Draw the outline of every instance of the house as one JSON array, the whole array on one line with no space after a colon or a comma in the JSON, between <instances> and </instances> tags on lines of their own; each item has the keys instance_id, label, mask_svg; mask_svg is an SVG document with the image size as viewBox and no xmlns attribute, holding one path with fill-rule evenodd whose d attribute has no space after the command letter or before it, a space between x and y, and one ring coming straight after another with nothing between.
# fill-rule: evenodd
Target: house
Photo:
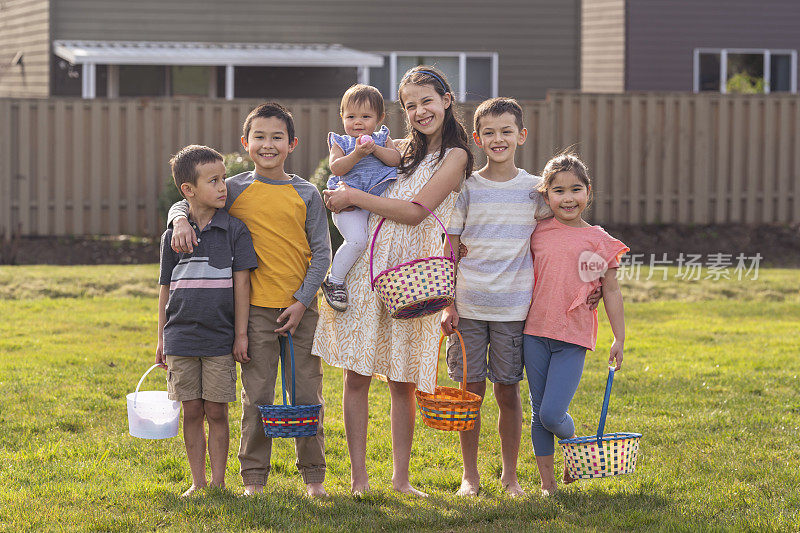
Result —
<instances>
[{"instance_id":1,"label":"house","mask_svg":"<svg viewBox=\"0 0 800 533\"><path fill-rule=\"evenodd\" d=\"M270 0L138 0L9 0L0 2L0 97L81 96L85 97L172 96L226 98L338 98L349 85L358 81L375 84L389 98L394 97L402 72L419 63L434 64L446 73L459 100L478 100L504 93L522 99L541 99L549 88L579 88L580 0L407 0L399 3L380 0L297 0L289 3Z\"/></svg>"},{"instance_id":2,"label":"house","mask_svg":"<svg viewBox=\"0 0 800 533\"><path fill-rule=\"evenodd\" d=\"M800 47L800 1L788 0L582 0L581 89L588 92L659 91L708 91L726 93L733 77L744 75L763 81L763 92L797 92L797 52Z\"/></svg>"}]
</instances>

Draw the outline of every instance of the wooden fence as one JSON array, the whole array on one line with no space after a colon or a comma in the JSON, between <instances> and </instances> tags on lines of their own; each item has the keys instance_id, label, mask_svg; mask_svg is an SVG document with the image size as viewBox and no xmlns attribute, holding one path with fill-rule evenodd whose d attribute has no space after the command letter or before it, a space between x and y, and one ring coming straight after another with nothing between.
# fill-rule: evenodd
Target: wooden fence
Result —
<instances>
[{"instance_id":1,"label":"wooden fence","mask_svg":"<svg viewBox=\"0 0 800 533\"><path fill-rule=\"evenodd\" d=\"M552 154L571 146L588 162L595 184L595 201L590 218L596 223L800 223L800 99L796 96L738 96L671 93L584 94L571 92L552 92L545 101L523 102L529 141L518 151L517 165L537 173ZM18 230L24 235L65 235L110 234L157 235L164 228L157 201L169 173L167 161L180 147L192 143L208 144L224 152L240 151L241 122L257 101L119 99L93 100L60 99L0 99L0 234ZM337 100L295 100L284 102L294 114L300 144L287 162L288 171L308 177L327 153L325 134L341 130ZM400 108L390 104L386 121L396 139L402 137L404 126ZM459 107L470 131L474 103Z\"/></svg>"}]
</instances>

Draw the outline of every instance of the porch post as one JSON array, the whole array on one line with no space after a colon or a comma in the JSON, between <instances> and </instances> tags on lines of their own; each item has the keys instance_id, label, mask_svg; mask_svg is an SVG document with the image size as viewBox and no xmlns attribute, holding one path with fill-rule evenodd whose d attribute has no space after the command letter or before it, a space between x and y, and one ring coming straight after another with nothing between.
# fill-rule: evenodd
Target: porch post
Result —
<instances>
[{"instance_id":1,"label":"porch post","mask_svg":"<svg viewBox=\"0 0 800 533\"><path fill-rule=\"evenodd\" d=\"M107 91L106 93L108 98L119 98L119 69L118 65L107 65Z\"/></svg>"},{"instance_id":2,"label":"porch post","mask_svg":"<svg viewBox=\"0 0 800 533\"><path fill-rule=\"evenodd\" d=\"M234 96L234 65L228 64L230 65L226 65L225 78L225 100L233 100Z\"/></svg>"},{"instance_id":3,"label":"porch post","mask_svg":"<svg viewBox=\"0 0 800 533\"><path fill-rule=\"evenodd\" d=\"M96 69L94 63L84 63L82 66L82 98L87 99L94 99L96 96Z\"/></svg>"},{"instance_id":4,"label":"porch post","mask_svg":"<svg viewBox=\"0 0 800 533\"><path fill-rule=\"evenodd\" d=\"M361 84L369 85L369 72L368 67L361 65L363 66L358 66L357 82Z\"/></svg>"}]
</instances>

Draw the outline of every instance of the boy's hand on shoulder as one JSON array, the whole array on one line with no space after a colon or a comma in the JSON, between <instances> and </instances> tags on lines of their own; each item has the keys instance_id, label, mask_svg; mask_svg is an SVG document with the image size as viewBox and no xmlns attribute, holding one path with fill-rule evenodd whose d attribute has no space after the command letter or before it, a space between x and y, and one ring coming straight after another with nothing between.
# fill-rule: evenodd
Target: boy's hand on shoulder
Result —
<instances>
[{"instance_id":1,"label":"boy's hand on shoulder","mask_svg":"<svg viewBox=\"0 0 800 533\"><path fill-rule=\"evenodd\" d=\"M587 296L586 303L591 311L597 308L600 300L602 297L603 292L602 291L602 285L596 288L592 293Z\"/></svg>"},{"instance_id":2,"label":"boy's hand on shoulder","mask_svg":"<svg viewBox=\"0 0 800 533\"><path fill-rule=\"evenodd\" d=\"M443 312L441 320L441 327L444 332L447 336L454 334L459 322L459 316L456 309L454 305L449 305Z\"/></svg>"},{"instance_id":3,"label":"boy's hand on shoulder","mask_svg":"<svg viewBox=\"0 0 800 533\"><path fill-rule=\"evenodd\" d=\"M295 302L284 310L276 320L280 323L285 321L285 324L274 331L283 337L287 331L293 335L300 322L307 307L300 302Z\"/></svg>"},{"instance_id":4,"label":"boy's hand on shoulder","mask_svg":"<svg viewBox=\"0 0 800 533\"><path fill-rule=\"evenodd\" d=\"M246 363L250 361L248 354L248 338L246 334L242 335L236 335L234 342L233 347L232 353L235 360L240 363Z\"/></svg>"},{"instance_id":5,"label":"boy's hand on shoulder","mask_svg":"<svg viewBox=\"0 0 800 533\"><path fill-rule=\"evenodd\" d=\"M178 217L173 222L173 232L171 242L171 246L174 251L180 253L193 253L193 247L198 244L197 237L191 225L186 217Z\"/></svg>"}]
</instances>

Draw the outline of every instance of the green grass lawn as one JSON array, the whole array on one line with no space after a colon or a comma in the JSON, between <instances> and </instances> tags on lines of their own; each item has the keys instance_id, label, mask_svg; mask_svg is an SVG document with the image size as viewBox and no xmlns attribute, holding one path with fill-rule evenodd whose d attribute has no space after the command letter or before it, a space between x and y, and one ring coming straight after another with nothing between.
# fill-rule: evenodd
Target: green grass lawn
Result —
<instances>
[{"instance_id":1,"label":"green grass lawn","mask_svg":"<svg viewBox=\"0 0 800 533\"><path fill-rule=\"evenodd\" d=\"M758 281L623 281L628 329L625 367L616 377L606 431L643 432L637 470L633 475L571 484L552 499L541 499L530 438L527 382L522 382L525 419L519 469L520 482L531 496L513 501L500 491L500 462L496 404L490 392L484 404L480 462L483 490L478 498L455 498L461 475L457 434L427 429L418 418L411 465L412 483L431 494L427 500L401 496L392 492L388 389L376 379L370 394L370 434L367 460L374 492L361 500L349 496L349 466L341 413L342 371L325 366L326 423L329 500L308 501L294 463L293 442L282 440L273 446L273 469L265 496L242 499L236 452L240 429L240 404L231 406L231 444L227 480L230 491L213 493L187 502L176 497L191 483L181 438L153 441L132 438L127 432L125 396L152 362L155 345L157 266L111 267L0 267L0 530L99 530L103 531L176 530L444 530L706 530L797 531L800 527L800 273L796 270L761 270ZM606 374L611 333L602 313L598 354L588 357L583 380L571 408L579 436L595 433ZM164 389L164 382L152 376L143 388ZM439 379L451 386L442 362Z\"/></svg>"}]
</instances>

